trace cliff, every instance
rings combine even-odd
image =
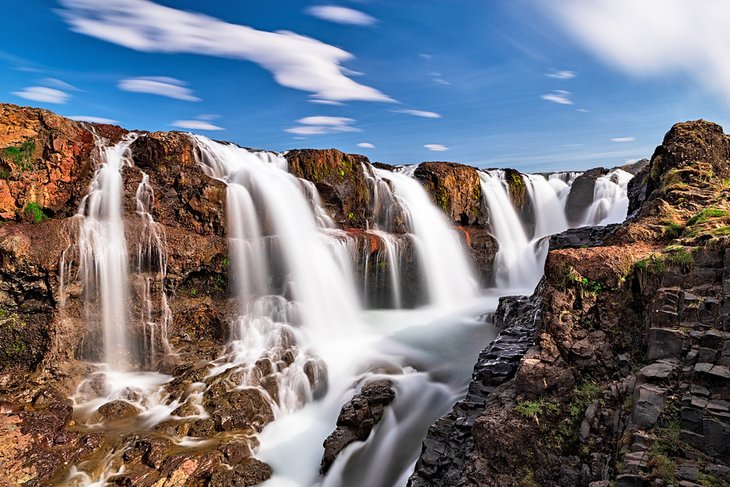
[[[730,140],[716,124],[698,121],[677,124],[669,131],[649,162],[630,183],[631,217],[623,224],[599,229],[578,229],[553,237],[542,282],[530,300],[503,299],[496,316],[506,331],[481,354],[466,398],[431,428],[409,486],[647,486],[651,485],[714,486],[730,484],[730,237]],[[531,342],[528,348],[515,343],[514,335]],[[515,313],[519,306],[536,309]]]

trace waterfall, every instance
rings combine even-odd
[[[79,238],[80,273],[83,281],[88,322],[99,323],[103,332],[104,361],[113,368],[124,369],[130,358],[130,345],[127,330],[129,309],[128,296],[128,259],[122,212],[123,185],[122,168],[131,165],[129,147],[137,139],[137,134],[130,134],[114,146],[107,146],[101,138],[96,137],[96,148],[103,162],[93,177],[88,194],[82,201],[78,214],[82,220]]]
[[[568,223],[565,214],[565,208],[564,201],[560,200],[563,192],[566,200],[569,190],[568,185],[558,178],[551,184],[541,175],[525,175],[526,185],[534,211],[535,223],[535,238],[540,238],[559,233],[568,229]],[[558,185],[556,181],[560,181],[564,186]],[[568,188],[568,192],[563,189]]]
[[[164,230],[160,224],[154,221],[151,211],[154,201],[154,191],[149,182],[149,176],[142,171],[142,178],[135,193],[136,211],[142,221],[142,228],[137,247],[137,272],[135,276],[141,280],[141,321],[143,325],[144,345],[142,351],[142,362],[151,367],[160,354],[172,354],[172,349],[167,340],[169,326],[172,321],[172,314],[168,304],[168,298],[165,289],[165,280],[167,273],[167,246]],[[157,293],[157,299],[152,298]]]
[[[629,202],[627,189],[628,183],[633,176],[629,173],[621,169],[617,169],[597,179],[594,187],[593,202],[586,211],[583,222],[583,226],[597,225],[598,226],[613,223],[620,223],[625,219],[628,211]]]
[[[376,226],[392,230],[400,223],[410,235],[419,259],[421,274],[428,297],[428,303],[438,306],[454,306],[476,296],[477,287],[475,275],[468,262],[465,251],[457,233],[450,226],[444,214],[433,202],[420,183],[412,176],[416,166],[395,172],[374,168],[372,170],[375,181],[371,184],[377,189],[374,201],[374,210]],[[389,253],[395,255],[395,250],[388,249]]]

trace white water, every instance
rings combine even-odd
[[[358,251],[351,236],[337,228],[321,204],[315,186],[288,174],[286,160],[279,154],[255,152],[195,136],[205,172],[227,184],[227,225],[232,285],[238,309],[230,343],[211,368],[206,379],[223,374],[240,381],[233,387],[259,389],[271,403],[276,419],[259,435],[260,447],[256,455],[275,469],[268,487],[403,487],[417,458],[421,442],[429,425],[463,395],[477,354],[495,335],[494,329],[474,317],[496,308],[500,294],[531,292],[540,277],[547,248],[544,236],[567,228],[563,211],[571,180],[558,177],[525,176],[535,215],[535,238],[530,240],[509,198],[502,171],[479,172],[492,230],[500,245],[496,262],[498,290],[479,297],[461,239],[413,175],[413,167],[396,173],[369,168],[375,225],[367,234],[378,239],[383,249],[374,257],[383,261],[394,308],[402,304],[404,291],[401,274],[402,242],[413,241],[429,305],[411,310],[365,311],[358,299],[353,257]],[[140,408],[139,427],[148,428],[168,418],[184,399],[170,397],[164,387],[171,377],[153,372],[134,373],[121,370],[130,353],[127,342],[108,342],[124,344],[124,360],[107,353],[110,362],[81,385],[74,398],[78,411],[89,416],[109,400],[124,400]],[[154,195],[145,174],[136,194],[137,214],[142,218],[144,231],[138,247],[136,274],[145,280],[141,322],[147,325],[145,359],[172,352],[166,340],[166,327],[171,319],[163,284],[167,262],[164,233],[151,217]],[[397,397],[367,441],[346,448],[324,480],[318,474],[323,441],[333,429],[339,410],[368,379],[387,377],[395,383]],[[115,176],[92,185],[91,196],[119,202],[115,242],[124,244],[124,259],[117,257],[115,280],[98,282],[95,289],[126,293],[130,281],[121,215],[121,166],[129,161],[126,151],[106,153],[106,166],[118,168]],[[76,485],[104,485],[105,480],[119,471],[118,455],[110,455],[101,478],[93,478],[80,466],[74,471]],[[201,405],[206,383],[192,383],[185,399],[197,408],[201,418],[208,415]],[[279,389],[276,396],[269,394],[259,365],[267,360]],[[597,200],[606,199],[603,221],[622,200],[596,186]],[[181,446],[197,446],[200,441],[186,437],[175,440]],[[127,307],[112,302],[124,317]],[[89,243],[85,256],[98,249]],[[109,237],[90,232],[100,242]]]
[[[378,184],[380,195],[385,194],[384,203],[377,200],[379,212],[382,206],[385,210],[381,226],[393,227],[394,211],[400,211],[406,222],[406,227],[411,234],[420,263],[421,272],[428,294],[428,302],[437,306],[455,306],[476,296],[477,289],[476,278],[466,256],[464,246],[455,230],[451,228],[444,214],[433,202],[422,186],[413,176],[415,166],[407,168],[402,172],[392,172],[373,168],[374,176],[381,181],[389,181],[390,184]],[[395,210],[395,203],[401,208]]]
[[[129,158],[129,147],[137,137],[133,133],[114,146],[107,146],[100,138],[96,139],[97,149],[103,162],[93,177],[89,192],[80,205],[79,214],[83,220],[79,237],[80,271],[86,295],[87,322],[101,326],[103,331],[104,361],[115,368],[125,369],[131,355],[127,330],[128,308],[128,256],[122,216],[122,203],[123,189],[122,168],[131,165]]]
[[[593,202],[586,211],[583,222],[583,226],[598,226],[622,222],[626,217],[628,210],[629,202],[627,190],[628,183],[633,176],[629,173],[621,169],[617,169],[597,179],[594,189]]]

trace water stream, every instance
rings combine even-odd
[[[271,406],[275,419],[258,435],[257,457],[272,466],[274,473],[268,487],[403,487],[420,452],[420,444],[429,426],[464,395],[478,351],[497,336],[494,328],[480,317],[495,310],[501,295],[530,293],[541,276],[547,248],[546,236],[566,229],[565,202],[575,174],[523,176],[535,218],[532,237],[512,203],[503,171],[479,171],[485,208],[489,211],[489,225],[500,246],[495,260],[497,288],[478,290],[463,240],[413,175],[415,166],[388,171],[365,165],[371,200],[369,228],[358,235],[338,229],[321,203],[316,187],[289,174],[284,155],[250,150],[192,135],[199,164],[208,175],[225,183],[231,288],[235,312],[230,341],[221,354],[208,365],[206,378],[191,385],[186,397],[172,397],[165,387],[173,378],[154,369],[163,357],[174,352],[166,339],[171,316],[165,285],[167,257],[164,229],[153,219],[154,192],[145,173],[133,170],[139,180],[134,202],[137,221],[136,252],[130,259],[123,207],[125,169],[133,169],[129,149],[136,135],[114,145],[98,140],[100,164],[80,209],[79,278],[85,290],[88,321],[101,330],[102,356],[97,371],[80,384],[74,398],[77,415],[89,418],[107,401],[126,401],[141,410],[135,426],[146,429],[174,417],[173,411],[187,401],[203,417],[202,397],[217,377],[225,377],[235,388],[259,390]],[[397,397],[367,441],[352,444],[341,454],[325,478],[318,474],[323,440],[332,432],[340,409],[367,381],[386,377],[393,382]],[[605,222],[624,219],[626,176],[617,171],[600,180],[585,220]],[[103,469],[77,464],[67,482],[76,486],[100,486],[119,471],[119,452],[107,456]],[[384,281],[383,296],[371,301],[369,294]],[[192,436],[176,439],[181,446],[196,444]],[[407,301],[411,294],[419,294],[419,301]]]

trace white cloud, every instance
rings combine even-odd
[[[250,61],[271,72],[276,82],[286,87],[313,93],[315,98],[338,101],[355,100],[393,102],[391,98],[374,88],[355,82],[344,73],[342,64],[354,57],[349,52],[309,37],[286,31],[268,32],[237,24],[229,23],[213,17],[160,5],[149,0],[117,0],[100,2],[96,0],[59,0],[63,8],[61,14],[73,31],[143,52],[173,53],[189,53]]]
[[[615,138],[612,138],[611,141],[617,143],[622,143],[633,142],[636,140],[635,137],[619,137]]]
[[[376,148],[375,147],[372,143],[362,142],[363,143],[358,143],[357,146],[361,148],[372,149]]]
[[[427,149],[431,151],[440,152],[448,151],[449,150],[446,146],[439,144],[426,144],[423,146]]]
[[[583,113],[589,113],[590,111],[586,109],[582,108],[577,108],[576,111]]]
[[[320,135],[338,132],[359,132],[360,129],[352,125],[357,121],[353,119],[345,117],[319,116],[308,116],[296,121],[301,125],[285,129],[287,132],[302,135]]]
[[[30,100],[40,102],[58,104],[64,104],[71,96],[67,93],[58,89],[36,86],[31,86],[23,89],[17,92],[13,92],[13,94],[19,97]]]
[[[541,99],[563,105],[573,105],[573,102],[569,98],[570,92],[563,90],[557,90],[552,93],[541,95]]]
[[[419,53],[419,57],[420,57],[423,59],[429,60],[432,59],[432,55],[428,53]]]
[[[311,103],[326,105],[340,106],[344,105],[343,103],[336,101],[330,100],[318,99],[315,98],[307,100]]]
[[[194,130],[212,131],[225,130],[221,127],[204,120],[176,120],[169,125],[176,127],[185,129]]]
[[[308,125],[317,125],[334,126],[338,126],[347,125],[355,122],[355,120],[351,118],[341,117],[319,116],[309,116],[298,120],[297,122],[301,124]]]
[[[402,113],[411,115],[423,118],[433,118],[433,119],[442,117],[441,115],[435,112],[419,110],[411,109],[396,109],[391,112],[398,113]]]
[[[72,116],[66,117],[72,120],[84,122],[103,124],[116,124],[120,123],[116,120],[107,118],[92,116],[76,115],[78,116]]]
[[[576,75],[573,71],[565,70],[554,70],[544,74],[546,77],[554,79],[563,80],[568,80],[576,77]]]
[[[321,19],[336,23],[345,24],[367,26],[372,25],[377,22],[376,18],[357,10],[345,7],[330,5],[321,5],[319,6],[313,6],[306,9],[308,14]]]
[[[80,91],[78,88],[66,82],[59,79],[53,78],[45,78],[41,80],[40,79],[40,83],[50,87],[57,88],[62,90],[73,91]]]
[[[590,51],[607,63],[633,75],[663,77],[679,72],[723,98],[730,105],[730,57],[727,50],[730,45],[730,2],[721,0],[558,0],[550,2],[536,2],[545,8]]]
[[[200,98],[194,96],[192,91],[184,85],[187,83],[177,79],[168,77],[150,76],[152,77],[139,77],[123,79],[117,84],[118,88],[124,91],[139,93],[151,94],[187,101],[200,101]]]

